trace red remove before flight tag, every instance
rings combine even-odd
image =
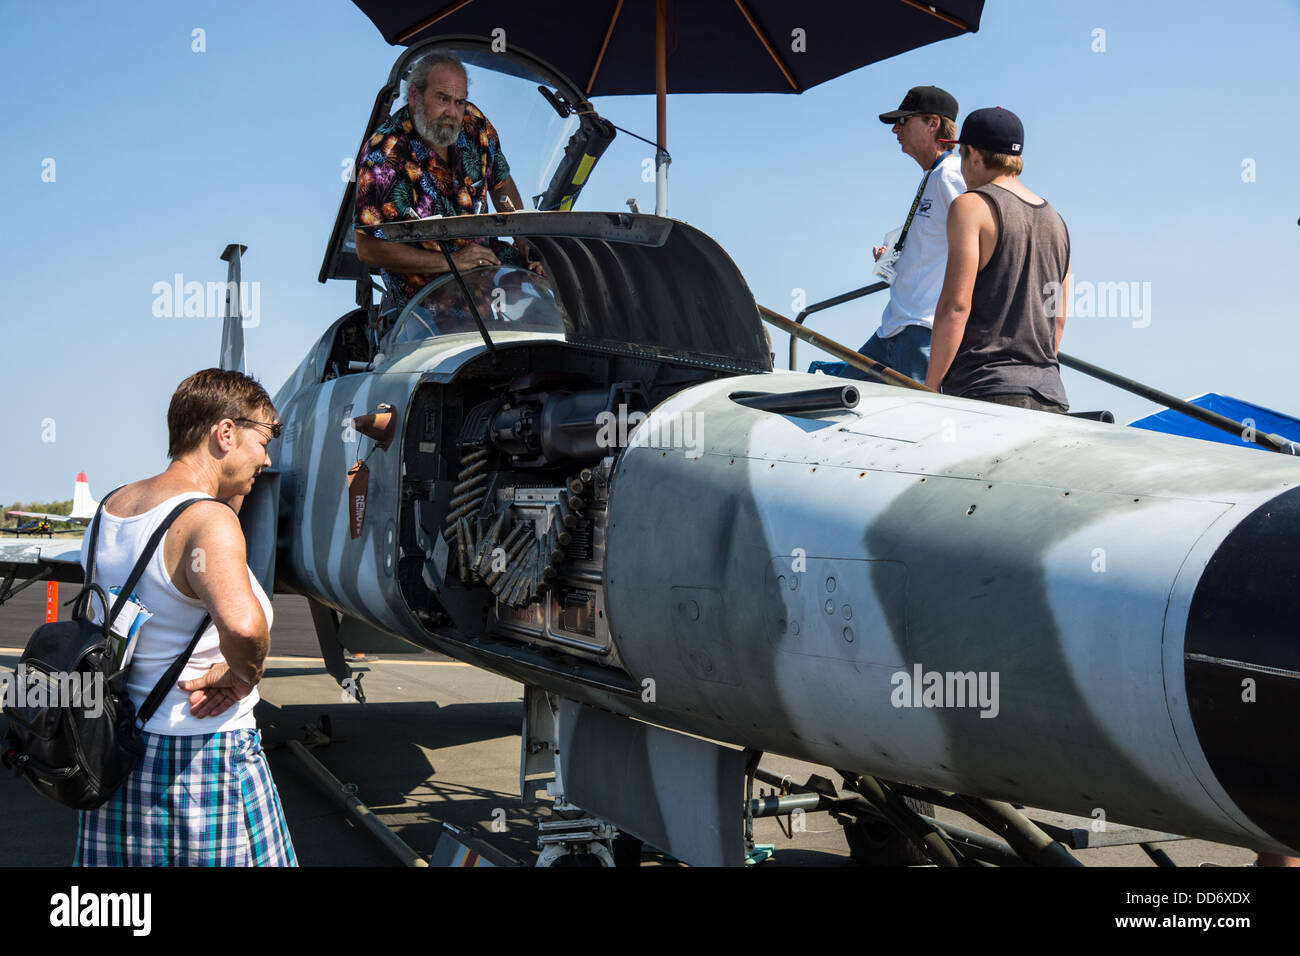
[[[365,511],[369,469],[363,462],[358,461],[347,473],[350,535],[352,539],[358,538],[361,534]]]

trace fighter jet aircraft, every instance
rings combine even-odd
[[[754,299],[730,257],[702,232],[682,222],[620,213],[532,212],[417,221],[385,227],[389,239],[420,241],[526,236],[543,257],[548,278],[502,267],[439,277],[422,294],[436,328],[411,305],[375,343],[369,274],[349,252],[350,194],[345,195],[321,277],[357,280],[360,306],[330,327],[275,399],[286,429],[270,451],[280,470],[277,505],[268,500],[249,536],[281,585],[309,596],[337,677],[348,678],[337,645],[368,650],[366,636],[393,635],[516,678],[530,688],[522,772],[554,770],[562,799],[687,860],[733,863],[743,844],[738,794],[744,759],[663,728],[826,763],[874,794],[863,773],[949,793],[1023,803],[1275,851],[1300,845],[1294,802],[1299,759],[1282,732],[1297,705],[1297,647],[1282,623],[1280,601],[1292,578],[1300,462],[1114,427],[867,383],[848,392],[823,377],[775,371]],[[423,44],[404,53],[376,103],[373,125]],[[576,103],[573,86],[522,57],[515,62]],[[561,168],[546,203],[557,204],[570,172]]]
[[[358,305],[329,326],[274,398],[284,432],[267,447],[273,461],[240,510],[252,567],[264,584],[308,598],[331,674],[357,688],[341,650],[387,650],[404,643],[437,650],[526,685],[520,788],[530,796],[545,779],[556,813],[540,828],[544,862],[584,853],[608,862],[611,839],[623,832],[694,864],[739,864],[760,800],[748,800],[762,752],[785,754],[838,769],[855,798],[814,786],[777,804],[847,812],[852,839],[880,820],[934,862],[956,864],[1014,856],[1036,863],[1073,862],[1064,848],[1009,805],[1024,804],[1147,829],[1152,839],[1181,834],[1281,853],[1300,849],[1300,755],[1289,734],[1300,707],[1300,649],[1283,607],[1297,580],[1300,462],[1186,439],[878,384],[774,370],[758,307],[735,263],[707,234],[681,221],[629,213],[536,211],[409,221],[384,227],[395,242],[527,237],[547,273],[492,266],[437,277],[392,322],[378,322],[371,273],[354,255],[348,186],[319,278],[355,281]],[[610,130],[587,110],[540,208],[569,208]],[[1009,847],[934,820],[903,797],[960,808],[1005,835]],[[433,41],[405,50],[380,93],[364,136],[394,103],[400,78]],[[575,86],[515,49],[510,66],[576,104]],[[469,60],[488,46],[460,38],[455,48]]]

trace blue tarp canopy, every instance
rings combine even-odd
[[[1207,393],[1188,400],[1190,404],[1236,420],[1262,434],[1275,434],[1300,443],[1300,419],[1231,397],[1214,393]],[[1131,422],[1129,426],[1139,428],[1233,445],[1266,449],[1243,440],[1239,437],[1196,420],[1180,412],[1167,409]]]

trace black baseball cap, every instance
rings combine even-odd
[[[882,122],[891,125],[903,118],[920,113],[930,113],[945,117],[955,122],[958,111],[957,99],[943,89],[933,86],[921,86],[910,89],[897,110],[881,114],[879,117]]]
[[[1024,130],[1021,120],[1011,111],[999,107],[977,109],[968,115],[962,125],[960,134],[956,140],[940,140],[947,143],[958,143],[1003,154],[1017,156],[1023,155]]]

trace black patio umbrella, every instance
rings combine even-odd
[[[539,56],[578,84],[587,96],[657,93],[658,213],[666,213],[666,93],[797,93],[869,64],[939,41],[977,30],[985,0],[942,0],[935,4],[906,0],[860,0],[834,3],[779,0],[419,0],[353,0],[391,44],[407,45],[439,35],[468,34],[497,39]]]

